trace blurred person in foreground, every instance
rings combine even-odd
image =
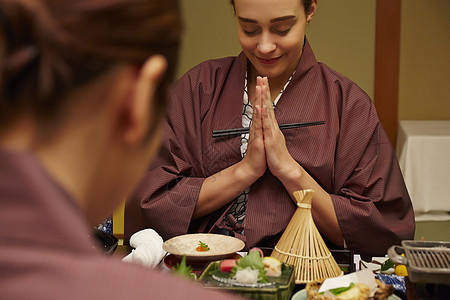
[[[135,265],[123,263],[115,258],[105,256],[90,237],[92,227],[106,218],[135,186],[160,144],[160,122],[165,100],[165,87],[174,70],[181,30],[181,23],[177,1],[117,0],[0,0],[0,299],[229,299],[230,296],[206,290],[191,282]]]

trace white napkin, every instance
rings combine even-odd
[[[130,246],[134,248],[130,254],[123,258],[123,262],[128,262],[137,263],[143,265],[147,267],[154,268],[158,265],[166,253],[162,248],[163,242],[164,242],[162,238],[155,230],[151,229],[144,229],[133,234],[130,239]]]

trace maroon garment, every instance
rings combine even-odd
[[[394,152],[378,118],[372,101],[355,83],[316,60],[307,40],[295,74],[275,107],[275,114],[279,124],[326,120],[326,125],[284,130],[287,148],[292,156],[331,196],[341,230],[348,247],[358,253],[369,255],[384,255],[389,246],[414,237],[414,216],[411,202]],[[165,239],[189,232],[208,232],[218,223],[219,227],[232,228],[234,224],[222,216],[232,203],[211,214],[192,222],[191,219],[201,186],[205,178],[240,161],[239,136],[228,138],[211,138],[212,130],[241,127],[243,91],[247,60],[243,52],[239,56],[207,61],[195,67],[182,77],[171,90],[168,120],[168,135],[164,147],[140,186],[134,198],[126,207],[125,233],[128,237],[134,232],[145,227],[155,228]],[[281,182],[268,171],[251,186],[244,225],[247,248],[254,246],[274,246],[294,213],[296,207]]]
[[[124,263],[115,257],[110,257],[98,250],[94,241],[89,237],[90,231],[73,200],[43,169],[37,160],[29,154],[5,151],[0,149],[0,299],[153,299],[230,299],[231,295],[219,293],[204,289],[192,282],[171,276],[167,273],[151,270],[137,265]]]

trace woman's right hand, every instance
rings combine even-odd
[[[263,175],[267,169],[266,156],[264,145],[262,123],[262,108],[261,87],[257,87],[255,100],[254,102],[252,123],[250,127],[248,145],[246,154],[242,160],[223,170],[206,178],[202,185],[194,212],[192,218],[194,220],[206,215],[231,202]]]
[[[261,87],[257,85],[256,89],[255,98],[256,98],[254,102],[252,122],[250,127],[249,138],[248,142],[247,151],[242,161],[242,163],[245,167],[251,176],[257,179],[262,176],[265,172],[267,168],[267,164],[266,159],[262,125],[262,106]]]

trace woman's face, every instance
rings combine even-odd
[[[306,25],[311,19],[315,9],[315,3],[313,3],[313,7],[310,14],[306,15],[303,5],[301,0],[235,0],[235,6],[239,40],[243,50],[256,71],[257,75],[266,76],[273,79],[286,77],[286,79],[292,74],[298,63],[302,53]]]

